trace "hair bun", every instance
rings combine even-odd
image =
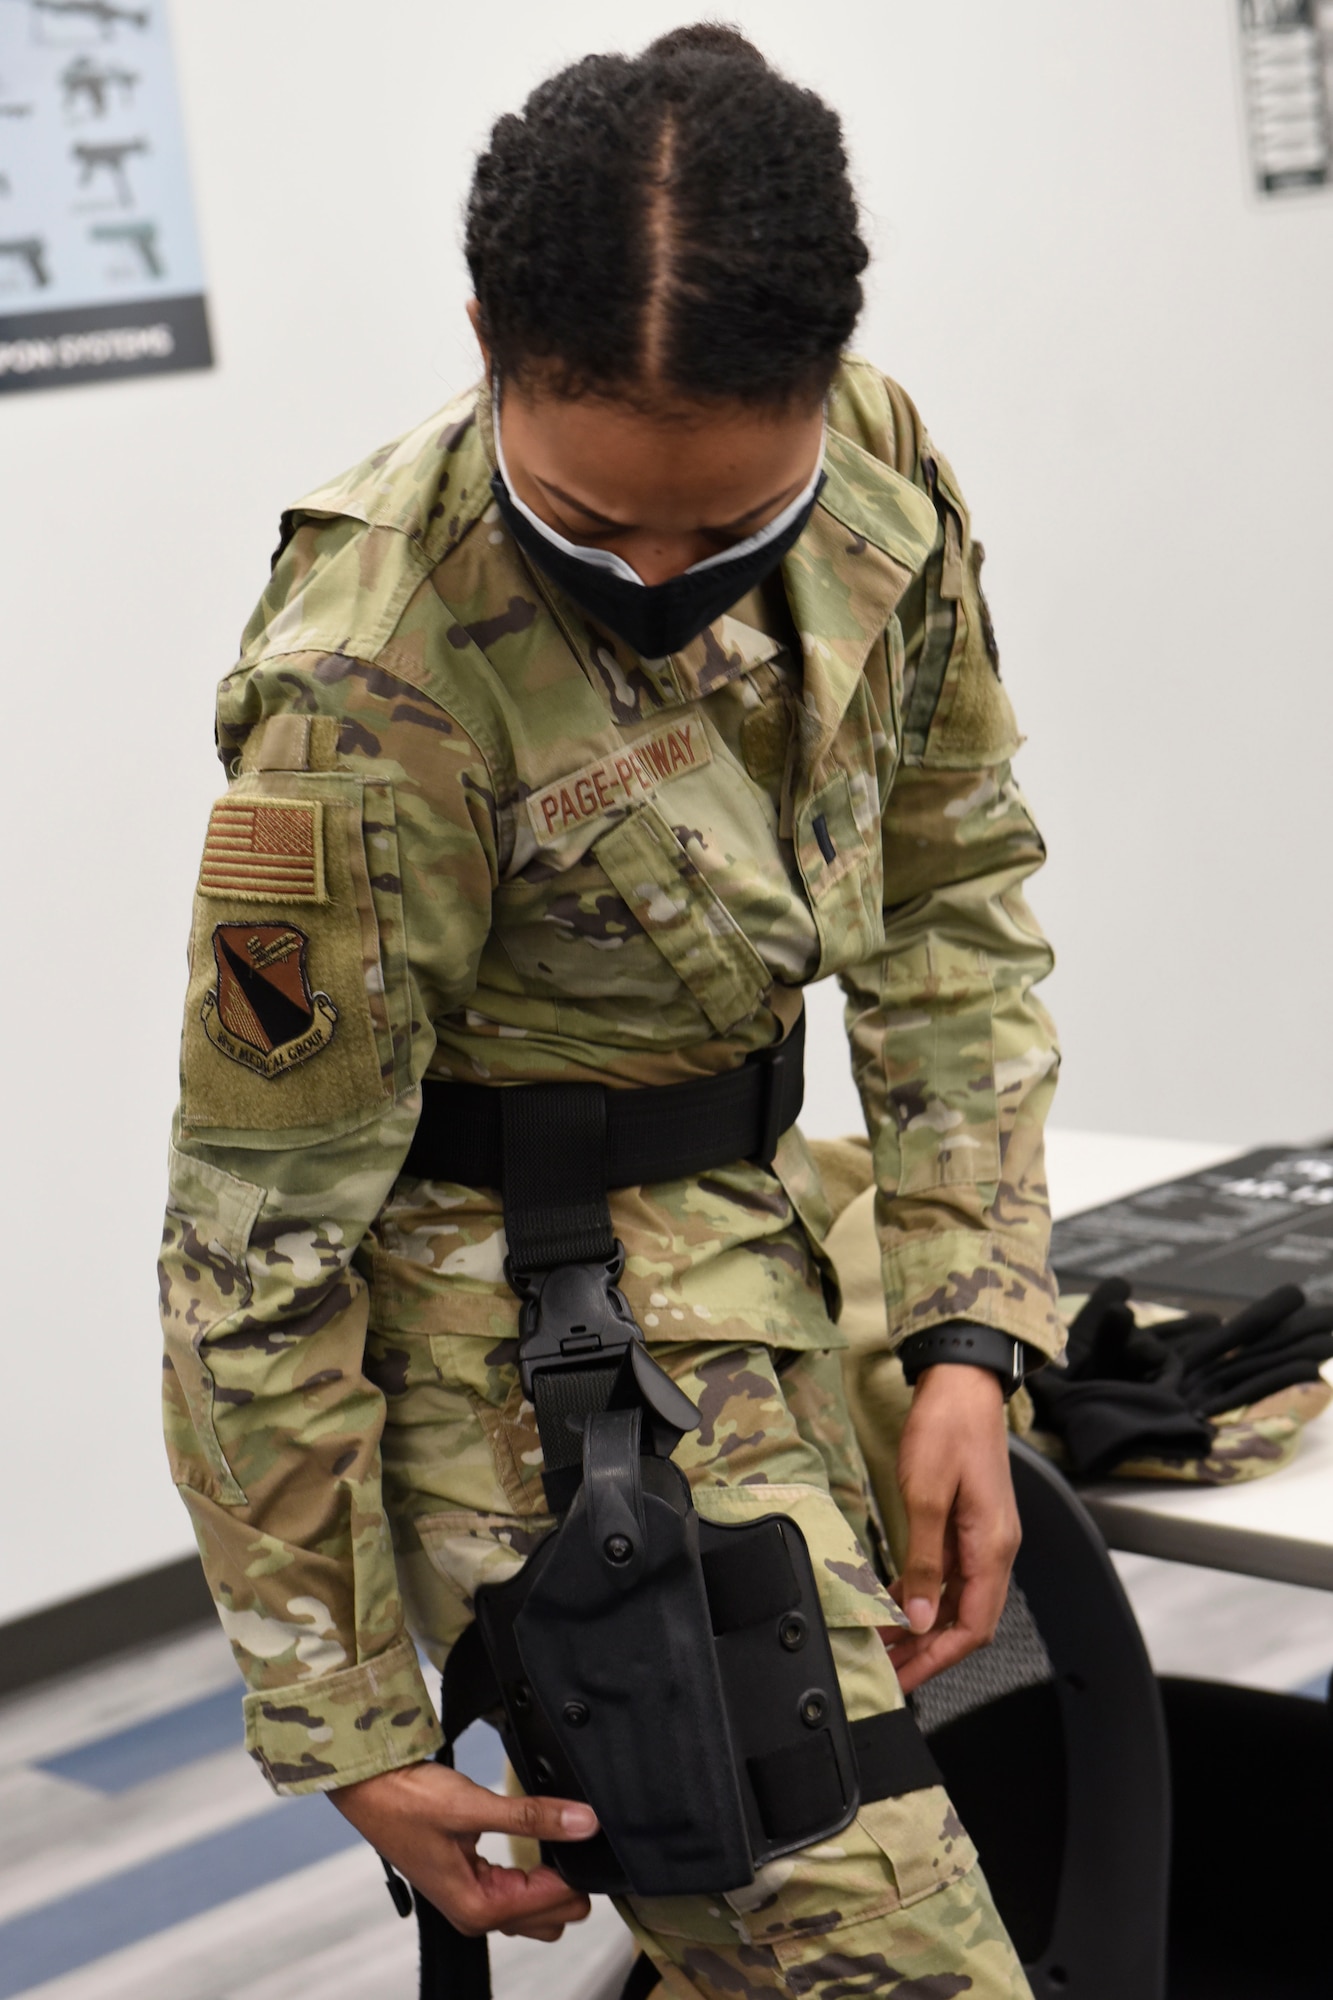
[[[674,30],[653,41],[645,52],[649,57],[663,59],[695,54],[713,55],[767,70],[769,66],[764,56],[738,29],[721,23],[701,22]]]

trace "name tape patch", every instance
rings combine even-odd
[[[294,801],[268,798],[228,797],[214,804],[210,818],[199,882],[200,895],[223,899],[258,899],[266,902],[319,903],[326,901],[322,831],[322,805],[317,801]]]
[[[526,804],[533,830],[540,843],[558,840],[566,832],[653,792],[661,783],[712,762],[712,750],[699,721],[681,721],[625,743],[622,747],[530,796]]]

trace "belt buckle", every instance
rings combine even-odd
[[[563,1264],[541,1273],[516,1273],[506,1266],[506,1278],[521,1301],[519,1369],[524,1394],[531,1402],[535,1376],[554,1370],[618,1364],[632,1344],[645,1339],[618,1284],[626,1260],[623,1245],[617,1240],[612,1259]]]

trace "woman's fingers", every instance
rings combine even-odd
[[[537,1840],[565,1841],[586,1839],[598,1830],[598,1821],[591,1807],[580,1802],[531,1796],[510,1797],[492,1792],[453,1772],[456,1783],[438,1797],[432,1817],[435,1824],[458,1837],[496,1831]]]
[[[367,1839],[460,1931],[473,1936],[492,1929],[537,1928],[554,1934],[589,1915],[589,1900],[571,1889],[554,1870],[543,1866],[531,1871],[491,1863],[476,1851],[478,1836],[487,1833],[518,1834],[545,1841],[584,1839],[597,1830],[597,1820],[590,1808],[576,1801],[507,1797],[493,1793],[444,1766],[432,1763],[406,1767],[333,1792],[333,1802]]]
[[[1007,1595],[1011,1558],[1007,1552],[988,1554],[973,1574],[964,1573],[957,1555],[945,1556],[949,1566],[934,1625],[920,1634],[900,1627],[879,1628],[904,1692],[910,1693],[922,1683],[993,1640]],[[892,1593],[897,1597],[900,1585],[895,1583]]]
[[[495,1930],[533,1934],[532,1927],[558,1934],[567,1923],[581,1921],[591,1912],[588,1898],[571,1889],[557,1873],[543,1866],[530,1872],[488,1863],[481,1857],[473,1857],[473,1866],[461,1875],[451,1867],[446,1889],[449,1905],[444,1911],[456,1928],[470,1935]],[[436,1901],[429,1885],[422,1885],[430,1901]]]

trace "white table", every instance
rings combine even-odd
[[[1333,1413],[1332,1409],[1306,1429],[1295,1462],[1270,1476],[1224,1489],[1113,1480],[1079,1487],[1080,1495],[1112,1548],[1333,1591]],[[1053,1212],[1057,1218],[1122,1196],[1147,1185],[1197,1170],[1238,1154],[1246,1148],[1055,1130],[1048,1135],[1048,1163]],[[1333,1362],[1324,1371],[1333,1381]]]

